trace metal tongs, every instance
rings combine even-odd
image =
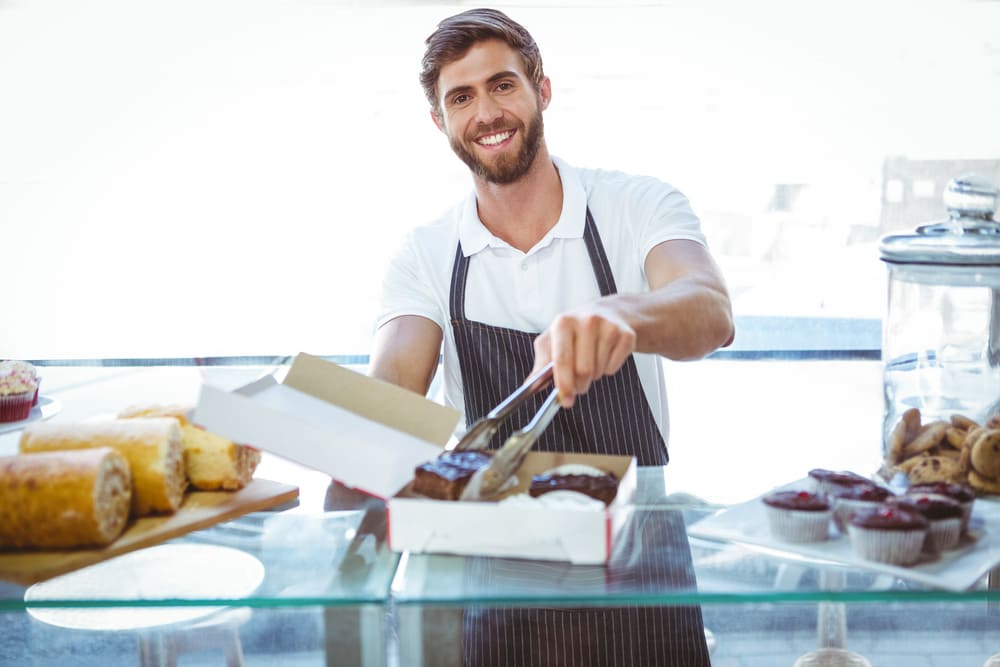
[[[501,492],[520,466],[528,452],[559,410],[558,391],[553,388],[538,411],[525,427],[511,435],[504,444],[493,456],[490,463],[476,471],[463,490],[459,500],[486,500]],[[498,429],[500,424],[531,397],[551,384],[554,366],[550,363],[538,373],[532,377],[489,413],[474,424],[455,447],[454,451],[484,449]]]

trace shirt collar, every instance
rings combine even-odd
[[[563,190],[563,204],[559,219],[556,224],[536,246],[533,251],[547,246],[553,238],[583,238],[587,200],[584,188],[577,170],[553,155],[552,159],[559,173]],[[471,256],[488,247],[510,247],[505,242],[491,234],[478,217],[475,192],[473,189],[461,209],[461,216],[459,222],[459,239],[465,256]]]

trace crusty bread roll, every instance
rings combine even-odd
[[[223,437],[192,425],[186,417],[190,409],[180,405],[136,405],[119,412],[118,418],[174,417],[179,422],[182,431],[186,474],[191,486],[201,490],[239,490],[251,481],[261,457],[259,450],[235,443]]]
[[[87,546],[106,546],[120,535],[128,520],[132,488],[129,464],[122,455],[109,447],[85,450],[46,452],[16,456],[0,457],[0,548],[69,548]]]
[[[26,428],[20,437],[19,448],[22,453],[110,446],[123,455],[128,461],[133,481],[131,515],[140,516],[157,513],[173,513],[180,507],[187,482],[184,469],[181,431],[177,421],[171,418],[153,418],[149,419],[100,421],[77,423],[37,423]]]

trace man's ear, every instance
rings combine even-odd
[[[430,115],[434,123],[437,127],[442,133],[446,133],[444,125],[443,118],[440,112],[436,109],[432,108],[430,111]]]
[[[540,83],[539,88],[540,107],[543,111],[547,108],[551,100],[552,93],[550,77],[545,76]]]

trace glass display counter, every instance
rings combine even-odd
[[[380,501],[330,482],[326,476],[266,455],[256,475],[300,486],[298,500],[266,512],[257,512],[128,555],[164,554],[136,566],[122,557],[32,587],[0,582],[0,665],[343,665],[459,665],[473,615],[498,610],[697,609],[715,666],[842,664],[901,665],[984,665],[1000,648],[1000,593],[991,587],[989,574],[965,592],[942,590],[878,572],[688,535],[688,527],[725,509],[678,484],[669,468],[640,468],[638,495],[625,531],[615,543],[612,560],[605,566],[576,566],[565,563],[391,552],[385,541],[385,511]],[[193,402],[202,380],[238,386],[270,368],[44,368],[43,394],[58,398],[63,407],[54,420],[94,419],[139,402]],[[0,435],[0,455],[16,452],[16,431]],[[85,585],[73,580],[106,565],[110,569]],[[837,656],[840,662],[808,662],[806,658]]]

